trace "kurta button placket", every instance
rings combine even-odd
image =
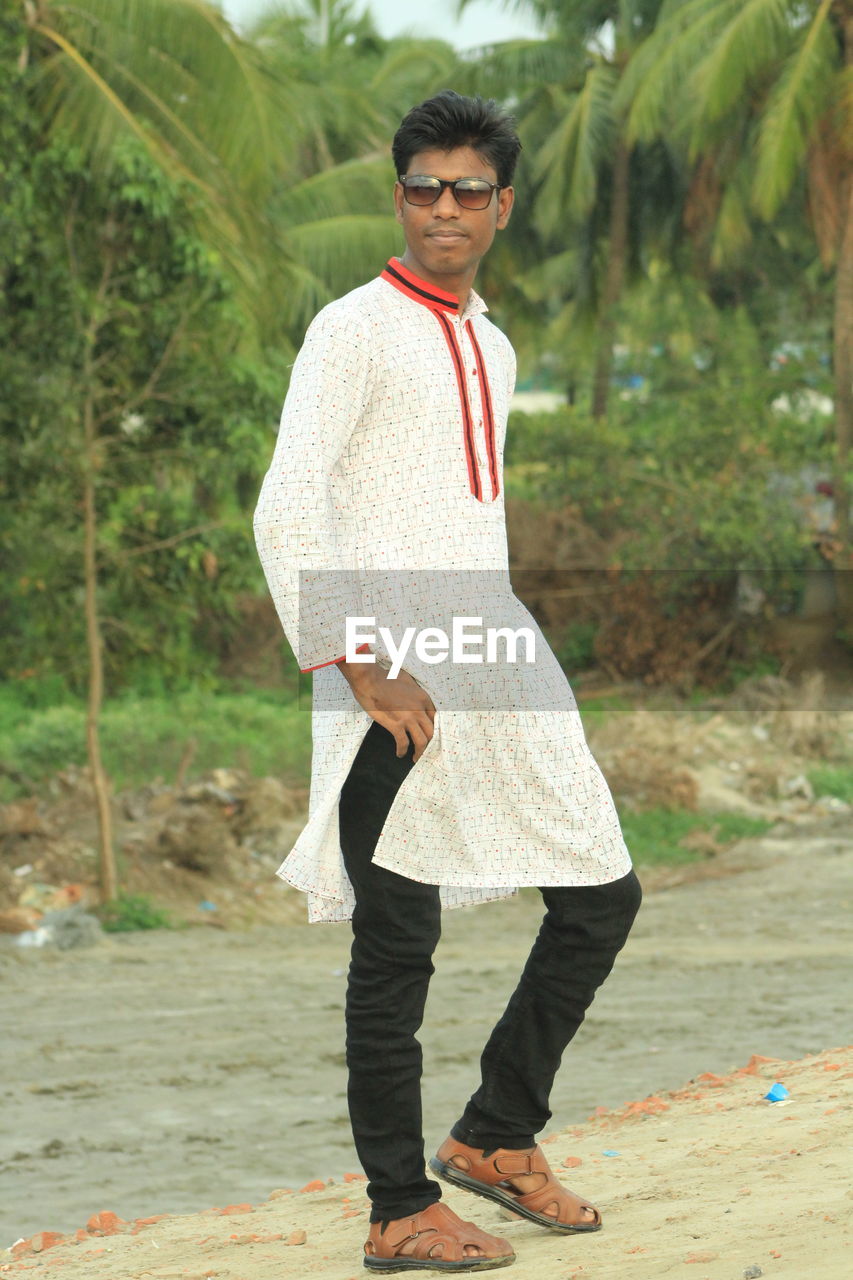
[[[441,328],[447,343],[456,378],[462,413],[463,447],[471,492],[479,502],[495,501],[499,493],[499,484],[492,397],[482,353],[473,330],[473,320],[483,307],[481,300],[475,299],[478,306],[472,307],[470,298],[465,310],[470,312],[465,319],[458,313],[458,298],[414,276],[398,259],[391,259],[380,277],[407,297],[431,310]],[[479,402],[483,415],[477,423],[474,419],[475,405]],[[470,355],[474,356],[474,367],[470,366]],[[476,383],[470,383],[469,379],[477,378]]]

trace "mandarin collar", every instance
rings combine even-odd
[[[441,310],[459,316],[463,323],[477,315],[486,312],[488,308],[484,300],[471,288],[464,310],[460,313],[458,300],[456,296],[419,277],[403,264],[399,258],[393,257],[388,262],[380,277],[411,299],[433,310]]]

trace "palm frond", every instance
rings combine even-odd
[[[356,209],[366,213],[387,215],[391,213],[394,172],[390,161],[384,158],[367,158],[349,161],[325,170],[283,190],[274,201],[276,220],[286,227],[333,218],[351,216]]]
[[[285,122],[296,118],[294,100],[284,85],[267,75],[258,51],[239,39],[218,10],[204,0],[83,0],[79,3],[56,2],[48,9],[52,22],[35,26],[48,48],[59,51],[46,68],[54,80],[53,126],[66,129],[91,153],[93,164],[107,166],[112,141],[131,126],[130,115],[147,128],[149,148],[165,166],[170,157],[207,181],[222,167],[252,186],[264,182],[275,157],[288,149]]]
[[[731,182],[725,189],[714,227],[710,256],[711,266],[717,269],[734,264],[742,260],[753,239],[753,233],[749,218],[746,194],[738,182]]]
[[[557,37],[550,39],[515,39],[485,46],[462,56],[458,76],[461,91],[504,99],[528,92],[543,84],[580,84],[590,56],[581,46],[569,44]]]
[[[420,96],[424,98],[446,77],[456,69],[458,58],[452,46],[440,40],[392,41],[387,56],[383,59],[371,78],[369,86],[371,94],[384,101],[403,92],[414,101]]]
[[[392,215],[349,215],[322,219],[293,226],[282,232],[281,241],[284,252],[294,261],[309,265],[312,272],[336,297],[372,278],[382,269],[389,257],[399,252],[402,241],[401,229]]]
[[[809,141],[817,120],[824,112],[832,95],[834,74],[840,61],[838,49],[827,18],[834,0],[821,0],[820,6],[799,47],[787,61],[771,92],[762,118],[758,147],[758,160],[752,191],[753,205],[765,220],[771,220],[789,191],[807,156]]]
[[[695,69],[724,23],[730,11],[740,0],[673,0],[662,7],[660,19],[652,36],[639,47],[626,68],[615,104],[616,111],[628,111],[626,138],[629,142],[648,141],[661,134],[674,118],[687,119],[696,109],[694,90]]]
[[[695,89],[698,96],[697,111],[709,121],[716,121],[729,112],[733,103],[743,99],[747,94],[750,82],[785,56],[796,39],[796,32],[791,20],[791,0],[716,0],[716,7],[725,22],[710,51],[697,70]]]
[[[569,111],[542,147],[534,170],[541,180],[539,222],[545,232],[551,232],[567,218],[579,220],[589,211],[596,199],[599,167],[612,148],[615,130],[611,104],[619,73],[602,60],[588,72],[583,88],[574,98]]]

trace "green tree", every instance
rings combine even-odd
[[[647,141],[667,133],[676,133],[691,163],[704,178],[705,196],[714,230],[712,254],[718,262],[743,261],[755,241],[750,214],[770,223],[794,203],[812,230],[814,250],[824,271],[831,274],[834,294],[832,330],[835,395],[834,501],[839,592],[848,623],[853,606],[850,512],[850,450],[853,433],[853,0],[665,0],[654,35],[643,47],[623,85],[620,100],[628,114],[628,138]]]
[[[104,693],[104,643],[99,594],[102,569],[99,530],[110,436],[114,439],[128,417],[162,393],[162,380],[206,295],[184,294],[167,335],[153,327],[148,343],[145,323],[171,285],[153,273],[140,279],[138,256],[147,216],[154,224],[168,209],[169,199],[153,210],[125,187],[136,176],[127,170],[130,145],[171,185],[171,193],[201,242],[217,253],[227,275],[249,296],[258,296],[271,156],[282,141],[285,99],[252,47],[239,40],[217,10],[200,0],[86,0],[81,4],[50,0],[2,1],[3,65],[11,76],[10,98],[26,102],[27,115],[4,110],[4,122],[17,136],[12,159],[25,183],[17,208],[28,201],[42,232],[28,248],[18,233],[4,252],[3,271],[8,299],[5,325],[33,340],[32,319],[47,316],[36,257],[40,254],[56,295],[44,343],[57,349],[58,362],[46,361],[43,378],[54,386],[60,430],[41,434],[42,445],[62,453],[63,434],[75,442],[70,473],[80,481],[70,523],[82,518],[83,605],[89,670],[87,741],[99,822],[102,895],[112,899],[116,890],[108,785],[99,745],[99,716]],[[49,208],[56,222],[44,226],[43,208]]]

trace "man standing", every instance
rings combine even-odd
[[[479,262],[510,218],[519,138],[495,104],[445,91],[409,111],[393,140],[395,210],[407,247],[374,280],[324,308],[311,325],[293,371],[276,448],[254,518],[259,553],[277,609],[303,671],[314,671],[312,780],[309,821],[278,874],[307,893],[310,920],[352,920],[353,940],[346,1004],[348,1100],[356,1148],[367,1175],[372,1211],[364,1263],[369,1270],[476,1270],[508,1265],[515,1256],[509,1243],[461,1220],[440,1199],[440,1186],[426,1174],[422,1129],[420,1028],[443,908],[499,898],[522,886],[539,887],[547,910],[519,984],[481,1055],[482,1081],[429,1166],[437,1176],[560,1233],[599,1230],[599,1210],[557,1183],[535,1139],[550,1117],[548,1095],[563,1052],[628,935],[641,898],[609,791],[587,747],[571,691],[534,621],[507,588],[495,588],[505,614],[524,624],[540,647],[535,677],[510,669],[454,682],[438,672],[435,628],[427,626],[395,670],[392,628],[351,650],[345,621],[371,622],[370,600],[396,622],[424,621],[446,587],[448,601],[478,598],[477,573],[506,579],[507,561],[501,458],[516,362],[508,340],[484,317],[485,305],[472,288]],[[395,608],[369,585],[378,581],[407,604]]]

